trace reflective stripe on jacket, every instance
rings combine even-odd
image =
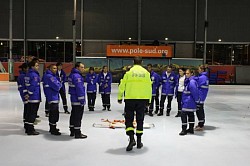
[[[40,76],[38,72],[39,71],[37,71],[33,69],[29,69],[26,75],[25,80],[25,84],[28,92],[29,98],[29,102],[32,103],[37,103],[41,102],[41,97],[40,80]]]
[[[85,90],[84,81],[82,76],[80,72],[80,71],[75,68],[73,68],[68,78],[69,91],[71,103],[73,105],[85,105]]]
[[[199,101],[198,85],[193,76],[189,77],[191,78],[186,78],[185,81],[185,87],[182,96],[182,111],[196,112],[196,106]]]

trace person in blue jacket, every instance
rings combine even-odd
[[[86,104],[85,93],[84,79],[83,79],[82,75],[84,71],[84,64],[80,63],[82,62],[77,62],[71,72],[68,78],[69,91],[72,109],[70,117],[70,136],[75,136],[76,139],[82,139],[87,138],[87,135],[82,134],[81,131],[81,122],[84,110],[84,105]]]
[[[62,65],[64,65],[60,62],[59,62],[55,65],[57,66],[57,70],[56,74],[58,78],[62,85],[62,86],[59,92],[62,100],[64,111],[65,114],[70,114],[70,111],[69,113],[67,103],[66,92],[65,85],[66,79],[66,77],[67,79],[66,74],[62,68]]]
[[[197,78],[198,87],[200,100],[199,104],[197,104],[197,109],[196,114],[198,118],[199,121],[197,126],[195,128],[196,131],[202,131],[204,130],[205,116],[204,109],[204,105],[208,92],[209,88],[209,84],[208,73],[204,71],[206,71],[206,67],[203,65],[202,65],[198,67],[199,76]]]
[[[26,131],[26,126],[25,121],[26,123],[25,117],[26,119],[27,110],[28,96],[29,98],[25,84],[25,77],[28,70],[28,65],[25,63],[24,63],[18,67],[21,69],[18,74],[20,74],[17,79],[18,90],[20,94],[20,96],[23,102],[24,106],[23,115],[24,128]]]
[[[34,124],[37,114],[41,100],[40,78],[40,76],[38,72],[39,66],[38,62],[34,61],[31,61],[29,64],[29,69],[26,75],[25,80],[25,86],[26,86],[29,97],[27,108],[27,118],[25,118],[26,122],[26,131],[27,135],[39,135],[39,131],[38,133],[34,128]]]
[[[178,111],[176,116],[174,117],[181,117],[182,103],[182,96],[184,89],[184,83],[186,78],[185,73],[185,68],[181,68],[177,69],[179,70],[179,75],[177,77],[177,82],[175,92],[175,96],[177,99],[178,107]]]
[[[57,70],[57,66],[53,64],[51,64],[49,70],[46,71],[46,77],[44,77],[45,79],[43,80],[46,87],[46,99],[49,105],[49,122],[50,130],[49,130],[52,135],[62,135],[56,127],[59,120],[59,90],[60,90],[62,85],[61,84],[56,75]]]
[[[161,80],[159,75],[155,72],[152,69],[152,64],[148,64],[147,67],[147,69],[150,74],[151,79],[152,83],[152,96],[151,103],[149,107],[149,116],[153,116],[154,100],[156,104],[156,110],[154,111],[158,113],[159,107],[159,92],[160,80]]]
[[[45,101],[45,116],[48,117],[49,117],[49,106],[46,95],[48,94],[47,89],[48,89],[48,85],[44,83],[44,80],[46,80],[48,69],[49,71],[50,66],[50,64],[46,69],[44,73],[43,74],[42,80],[41,81],[43,84],[43,89],[46,100]]]
[[[182,96],[182,110],[181,115],[182,127],[182,131],[178,134],[182,136],[188,134],[186,133],[194,134],[194,129],[195,119],[194,112],[195,112],[197,107],[197,103],[199,103],[199,96],[198,89],[198,85],[193,75],[193,71],[189,69],[187,69],[186,72],[186,77],[184,85],[184,90]],[[189,124],[189,128],[187,129],[188,124]]]
[[[111,108],[110,101],[111,88],[112,80],[112,75],[109,71],[108,73],[108,68],[107,66],[103,66],[103,69],[101,73],[99,74],[98,79],[99,88],[99,92],[101,95],[103,107],[102,111],[103,110],[104,112],[107,108],[108,111],[111,111],[110,106]]]
[[[94,111],[95,106],[96,94],[97,88],[97,84],[96,86],[98,79],[97,74],[95,74],[94,69],[94,67],[90,67],[89,69],[89,73],[86,75],[87,89],[88,106],[89,111]]]
[[[164,105],[166,99],[166,97],[168,101],[167,108],[166,116],[170,116],[171,106],[172,101],[174,94],[174,92],[176,84],[176,76],[174,72],[172,70],[172,66],[170,65],[168,65],[166,71],[165,70],[162,74],[161,80],[162,88],[161,94],[160,107],[160,111],[158,115],[156,116],[161,116],[163,115]]]

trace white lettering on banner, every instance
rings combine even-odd
[[[135,54],[137,53],[144,54],[142,53],[147,54],[157,53],[161,54],[163,53],[168,54],[168,50],[164,50],[148,49],[142,49],[139,48],[135,49],[111,49],[111,52],[114,53],[124,53]]]

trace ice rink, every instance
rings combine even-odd
[[[117,103],[117,84],[113,84],[111,100],[111,112],[105,111],[101,111],[102,107],[100,94],[97,95],[96,108],[94,112],[89,112],[86,105],[82,123],[82,132],[88,135],[88,139],[78,140],[70,137],[68,127],[69,115],[63,113],[62,104],[60,103],[60,119],[58,126],[63,135],[59,136],[50,135],[48,131],[48,120],[45,116],[44,109],[44,95],[43,101],[40,105],[39,114],[42,122],[34,127],[41,133],[37,136],[28,136],[24,133],[22,119],[22,114],[23,106],[18,92],[16,83],[8,83],[0,82],[0,165],[3,166],[76,166],[135,166],[139,165],[148,166],[231,166],[250,166],[250,86],[219,85],[211,86],[205,106],[206,118],[205,130],[202,132],[197,132],[193,135],[179,136],[178,134],[181,130],[181,122],[180,118],[175,118],[177,107],[177,103],[175,98],[172,103],[172,109],[170,117],[163,116],[145,117],[145,122],[155,124],[155,128],[144,130],[143,140],[144,146],[141,150],[135,148],[130,152],[126,152],[126,147],[128,143],[128,138],[125,134],[125,129],[94,128],[92,125],[98,122],[102,119],[123,119],[122,115],[124,104],[121,105]],[[68,105],[70,105],[68,94]]]

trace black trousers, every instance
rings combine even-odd
[[[67,102],[65,90],[64,92],[62,87],[59,91],[59,93],[61,97],[63,104],[64,111],[68,111]]]
[[[27,103],[25,104],[24,104],[23,117],[24,127],[25,125],[25,124],[27,116],[28,107],[28,103]]]
[[[171,110],[171,105],[173,97],[174,96],[161,95],[160,106],[160,110],[164,110],[164,104],[167,97],[168,102],[167,107],[167,112],[170,112]]]
[[[198,120],[199,121],[198,124],[199,127],[203,127],[205,123],[205,117],[204,108],[204,104],[197,104],[197,108],[196,113]]]
[[[183,92],[177,92],[177,99],[178,107],[178,111],[181,111],[182,109],[182,96]]]
[[[49,104],[49,124],[52,125],[56,126],[56,124],[59,120],[59,103],[53,103]]]
[[[27,106],[27,113],[25,119],[26,128],[27,132],[31,132],[34,131],[34,124],[37,114],[37,112],[39,108],[40,103],[28,103]]]
[[[149,113],[152,113],[153,112],[154,104],[154,99],[155,101],[156,96],[152,96],[151,101],[151,103],[149,107]],[[147,110],[146,111],[147,113]]]
[[[159,109],[159,89],[156,90],[156,94],[157,95],[153,96],[152,95],[151,102],[149,109],[149,112],[152,112],[154,107],[154,101],[155,103],[155,108],[157,112]]]
[[[155,99],[155,103],[156,105],[155,106],[156,110],[159,110],[159,105],[160,107],[159,102],[159,87],[156,91],[156,95],[154,99]]]
[[[193,129],[195,121],[194,112],[182,111],[181,114],[182,128],[182,130],[186,131],[185,130],[187,129],[187,125],[189,124],[189,128],[192,129]]]
[[[81,123],[84,111],[84,106],[78,105],[72,105],[72,110],[70,116],[70,128],[74,128],[76,130],[80,130],[81,128]]]
[[[92,92],[94,93],[87,93],[88,103],[88,108],[94,108],[95,104],[96,96],[96,92]]]
[[[107,108],[105,107],[110,108],[110,94],[101,94],[101,95],[103,106],[103,107]]]
[[[49,113],[49,111],[50,107],[48,102],[46,98],[45,105],[45,113]]]
[[[148,102],[148,100],[141,99],[126,99],[125,102],[125,116],[126,134],[129,136],[134,135],[134,126],[133,124],[134,120],[134,116],[136,112],[136,123],[137,121],[136,134],[137,136],[141,136],[143,133],[144,114],[144,110],[146,105]]]

